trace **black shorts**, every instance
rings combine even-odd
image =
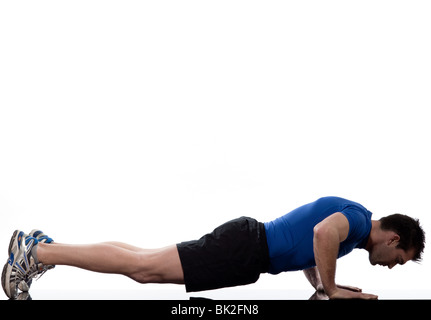
[[[179,254],[184,274],[184,280],[187,292],[208,290],[247,284],[253,283],[257,281],[261,273],[267,272],[269,267],[269,255],[264,225],[254,219],[246,217],[242,217],[230,221],[218,227],[211,233],[205,235],[198,240],[184,242],[177,244]]]

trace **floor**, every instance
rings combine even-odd
[[[21,294],[19,298],[25,300],[29,299],[36,300],[189,300],[195,298],[200,298],[220,300],[325,300],[326,296],[316,293],[311,290],[251,290],[243,289],[232,292],[224,290],[216,290],[205,292],[191,293],[187,293],[182,290],[161,289],[151,290],[123,290],[78,290],[74,289],[70,290],[64,289],[54,291],[50,290],[34,290],[30,293]],[[421,290],[417,291],[389,290],[376,290],[372,292],[377,294],[380,300],[387,300],[426,299],[431,299],[431,291]],[[5,300],[6,296],[2,295],[1,300]]]

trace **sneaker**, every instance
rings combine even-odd
[[[54,240],[46,235],[40,230],[36,229],[34,229],[28,234],[32,237],[33,237],[39,241],[37,242],[44,243],[49,243],[47,244],[54,242]]]
[[[41,230],[37,229],[33,229],[28,235],[34,238],[40,243],[49,243],[47,244],[54,242],[54,240],[43,233]],[[31,286],[32,282],[32,278],[31,278],[27,280],[28,281],[22,280],[18,285],[18,289],[19,289],[23,292],[28,292]],[[51,269],[55,267],[54,265],[48,265],[44,266],[47,270]],[[9,251],[9,255],[10,257],[10,253]]]
[[[18,285],[23,282],[27,283],[34,277],[45,272],[47,270],[43,264],[39,263],[32,253],[32,250],[36,248],[38,241],[37,239],[26,234],[22,231],[16,230],[12,235],[8,251],[10,253],[7,262],[4,266],[1,279],[3,290],[10,299],[15,299],[18,294]]]
[[[20,293],[19,293],[15,299],[12,300],[32,300],[31,295],[30,296],[29,292],[22,292]]]
[[[31,251],[37,240],[27,235],[22,231],[16,230],[12,235],[8,249],[9,258],[3,269],[2,276],[2,286],[4,291],[8,297],[14,299],[17,295],[17,285],[23,280],[27,280],[26,275],[31,266],[35,264],[32,256]]]

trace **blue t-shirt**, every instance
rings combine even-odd
[[[316,265],[314,257],[313,244],[313,227],[329,216],[336,212],[341,212],[348,219],[349,225],[349,230],[347,238],[340,244],[338,258],[343,256],[350,252],[355,248],[364,248],[367,242],[371,228],[371,217],[372,213],[358,203],[338,197],[323,197],[311,203],[304,205],[273,221],[264,223],[269,251],[270,262],[269,273],[273,274],[277,274],[284,271],[290,271],[303,270],[312,267]]]

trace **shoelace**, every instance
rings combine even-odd
[[[48,270],[53,268],[53,266],[45,266],[41,263],[37,264],[34,263],[30,268],[30,273],[26,275],[26,281],[28,281],[31,279],[35,279],[36,281]]]

